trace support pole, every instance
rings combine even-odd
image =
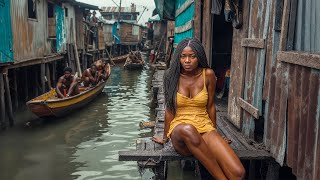
[[[2,129],[5,129],[6,128],[5,117],[6,119],[5,109],[5,105],[4,90],[4,84],[3,75],[4,74],[0,73],[0,125]]]
[[[40,66],[40,73],[41,87],[41,94],[42,94],[46,92],[45,77],[45,72],[46,66],[45,68],[46,65],[42,63]]]
[[[11,70],[13,71],[13,85],[14,93],[13,98],[14,104],[13,102],[14,107],[14,111],[15,111],[17,110],[19,105],[18,99],[18,95],[17,80],[17,74],[16,69]]]
[[[47,84],[49,89],[52,89],[52,86],[51,77],[49,64],[48,62],[46,65],[45,63],[46,72]]]
[[[3,75],[4,80],[5,94],[5,99],[7,112],[9,119],[9,125],[12,127],[14,124],[14,120],[12,108],[12,104],[10,91],[9,84],[8,74],[6,73],[4,74]]]

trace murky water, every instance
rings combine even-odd
[[[39,119],[28,111],[18,112],[16,118],[18,123],[15,127],[0,133],[0,180],[66,180],[70,179],[83,180],[111,179],[121,180],[130,179],[152,179],[154,175],[151,170],[146,170],[141,176],[136,162],[132,161],[128,162],[118,161],[118,150],[124,150],[135,149],[135,140],[140,137],[150,137],[154,134],[151,129],[140,129],[139,122],[144,121],[154,120],[154,111],[150,109],[149,104],[151,100],[150,92],[150,85],[153,73],[152,69],[148,67],[143,70],[137,71],[126,71],[120,66],[114,66],[112,69],[112,74],[108,81],[103,93],[87,106],[63,118],[43,120]],[[168,179],[184,180],[195,179],[191,171],[181,171],[179,162],[169,162]],[[32,122],[28,127],[24,123],[29,121]]]
[[[139,121],[154,119],[153,114],[149,107],[150,97],[150,83],[152,76],[152,70],[148,68],[140,71],[126,71],[120,66],[116,66],[112,68],[112,74],[102,94],[86,107],[64,118],[47,120],[41,120],[26,112],[22,112],[18,118],[20,122],[24,122],[32,119],[32,127],[25,127],[23,123],[19,124],[10,130],[0,133],[0,180],[34,180],[79,179],[77,180],[88,179],[92,180],[99,179],[152,179],[153,173],[148,169],[141,177],[136,162],[122,162],[118,161],[118,150],[135,149],[135,139],[141,137],[152,136],[152,132],[150,129],[142,130],[139,127]]]

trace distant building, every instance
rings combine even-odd
[[[135,23],[137,22],[137,18],[140,13],[136,11],[136,5],[132,3],[130,7],[121,7],[120,15],[120,19],[119,20],[123,22]],[[112,20],[116,21],[118,20],[119,12],[119,7],[102,7],[101,15],[107,20]]]

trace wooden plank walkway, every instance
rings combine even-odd
[[[223,136],[229,138],[232,142],[230,145],[239,157],[240,159],[247,160],[257,160],[270,159],[271,155],[266,151],[265,152],[264,147],[245,137],[228,121],[227,116],[227,109],[226,105],[218,101],[216,104],[217,110],[217,125],[219,133]],[[152,141],[150,136],[147,138],[143,138],[137,139],[137,146],[136,150],[126,151],[119,151],[119,161],[139,161],[138,163],[140,167],[156,167],[160,163],[165,161],[182,160],[195,160],[192,156],[188,157],[182,156],[172,149],[165,148],[161,145]],[[160,69],[157,69],[154,75],[152,82],[153,100],[156,104],[155,108],[156,112],[156,121],[154,129],[154,135],[162,136],[164,131],[164,103],[163,80],[164,70]]]

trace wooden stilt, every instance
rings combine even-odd
[[[34,72],[34,76],[32,76],[36,78],[33,78],[34,82],[34,86],[35,88],[36,86],[35,91],[34,97],[35,97],[39,95],[39,83],[38,79],[39,75],[37,72],[38,72],[37,66],[35,66],[31,69],[34,69],[33,74]]]
[[[69,44],[70,48],[70,62],[69,67],[71,67],[73,71],[74,73],[75,71],[76,70],[74,65],[75,59],[74,48],[72,44]]]
[[[24,98],[26,103],[29,99],[28,84],[28,73],[26,68],[23,68],[23,72],[24,76],[23,75],[24,81],[24,86],[25,94],[24,92],[25,97]]]
[[[13,88],[14,92],[13,97],[13,103],[14,111],[15,111],[17,110],[19,105],[18,99],[18,95],[17,80],[17,74],[16,69],[11,70],[13,71]]]
[[[70,44],[66,44],[67,50],[67,66],[70,66],[71,64],[71,55]]]
[[[56,62],[54,62],[56,61],[52,62],[52,75],[53,87],[55,87],[57,82],[56,77],[57,76],[56,71]]]
[[[255,166],[256,168],[255,164],[256,166],[256,161],[254,160],[250,160],[250,163],[248,177],[249,175],[248,179],[250,180],[254,180],[255,178],[255,171],[256,173],[255,169],[256,170]]]
[[[268,167],[267,175],[266,176],[266,180],[272,180],[279,179],[279,173],[280,165],[274,161],[270,161]]]
[[[46,73],[45,75],[46,66],[45,64],[41,64],[40,67],[40,74],[41,88],[41,94],[45,93],[46,92],[45,77]]]
[[[85,58],[86,54],[85,56],[86,53],[84,47],[82,50],[82,59],[81,57],[82,61],[82,72],[87,69],[87,63]]]
[[[4,89],[4,84],[3,75],[4,74],[0,73],[0,125],[2,129],[5,129],[6,127],[5,119],[6,117],[5,104]]]
[[[3,74],[4,81],[5,93],[5,98],[7,114],[9,118],[9,125],[12,127],[14,124],[14,120],[12,108],[12,103],[10,89],[8,75],[7,73],[5,74]]]
[[[48,64],[45,64],[46,71],[45,69],[46,75],[48,88],[51,89],[52,87],[51,76],[50,69],[49,65],[51,64],[47,63]]]

